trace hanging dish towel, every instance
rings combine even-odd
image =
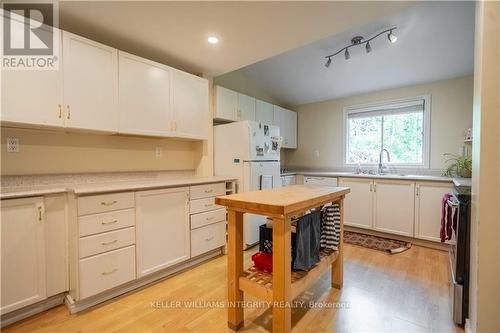
[[[336,203],[334,204],[323,207],[322,212],[321,237],[321,248],[333,250],[338,250],[338,246],[340,241],[340,205]]]
[[[296,228],[296,254],[292,269],[299,270],[308,270],[313,266],[320,261],[319,250],[320,252],[321,222],[321,212],[318,210],[304,216],[297,221]]]

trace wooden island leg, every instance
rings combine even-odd
[[[338,248],[338,256],[336,260],[332,263],[331,282],[331,287],[338,289],[342,289],[343,285],[343,220],[343,198],[338,202],[340,211],[340,236]]]
[[[228,327],[235,331],[239,330],[243,325],[244,321],[242,304],[243,300],[243,293],[239,287],[239,278],[243,272],[243,213],[230,210],[228,210],[228,243],[227,247],[228,263],[227,267],[228,281]]]
[[[292,300],[290,299],[291,293],[291,222],[289,217],[285,218],[273,218],[272,222],[273,228],[273,308],[272,312],[273,316],[273,332],[287,333],[291,331],[291,310],[290,305]]]

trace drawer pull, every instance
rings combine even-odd
[[[213,216],[209,217],[207,217],[206,220],[207,221],[213,220],[215,217]]]
[[[101,205],[106,206],[111,206],[117,203],[117,202],[115,199],[114,201],[106,202],[101,202]]]
[[[113,244],[117,242],[119,240],[117,239],[114,240],[109,242],[102,242],[101,244],[104,246]]]
[[[119,269],[115,268],[114,269],[110,271],[106,271],[101,273],[103,275],[109,275],[114,273]]]
[[[210,241],[214,239],[214,236],[210,236],[212,237],[205,238],[205,241]]]
[[[105,222],[101,222],[101,225],[110,225],[118,222],[118,220],[112,220],[114,221]]]
[[[212,193],[213,191],[213,189],[209,189],[211,190],[206,190],[203,192],[208,193]]]
[[[211,207],[215,204],[211,203],[210,204],[206,204],[203,206],[207,207]]]

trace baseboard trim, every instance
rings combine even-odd
[[[25,307],[5,314],[1,316],[1,320],[0,327],[4,328],[3,327],[11,324],[26,318],[37,314],[44,311],[62,304],[64,305],[65,293],[61,293],[50,297],[42,301]]]
[[[159,282],[174,275],[200,264],[210,259],[214,258],[223,254],[223,248],[219,248],[199,256],[160,271],[153,273],[149,275],[132,281],[83,300],[75,301],[68,293],[66,296],[64,301],[71,314],[77,313],[110,300],[116,297],[125,295],[126,294]]]
[[[449,245],[445,243],[439,243],[431,241],[425,240],[409,237],[393,234],[362,228],[344,225],[344,230],[362,233],[376,236],[390,238],[408,242],[410,242],[415,245],[444,251],[448,251]]]

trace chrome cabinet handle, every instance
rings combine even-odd
[[[212,193],[213,191],[213,189],[209,189],[211,190],[206,190],[203,192],[208,193]]]
[[[210,204],[206,204],[203,206],[207,207],[210,207],[214,205],[215,204],[211,203]]]
[[[104,246],[113,244],[117,242],[119,240],[117,239],[114,240],[109,242],[102,242],[101,244]]]
[[[112,220],[114,221],[105,222],[101,222],[102,225],[110,225],[118,222],[118,220]]]
[[[67,119],[71,119],[70,107],[68,103],[67,108]]]
[[[60,104],[58,104],[59,115],[59,119],[62,119],[62,105]]]
[[[106,206],[111,206],[117,203],[117,202],[115,199],[114,201],[108,202],[101,202],[101,205]]]
[[[115,268],[114,269],[110,271],[106,271],[101,273],[103,275],[108,275],[113,273],[117,271],[119,269]]]
[[[370,183],[370,192],[373,192],[373,185],[374,184]]]
[[[377,190],[377,185],[376,182],[373,186],[374,190],[375,193]]]
[[[204,239],[207,241],[209,241],[214,239],[214,236],[212,236]]]
[[[37,208],[38,210],[38,220],[39,222],[43,221],[43,208],[40,204]]]
[[[213,220],[215,217],[213,216],[209,217],[207,217],[206,220],[207,221]]]
[[[417,184],[416,189],[416,196],[419,196],[419,187]]]

